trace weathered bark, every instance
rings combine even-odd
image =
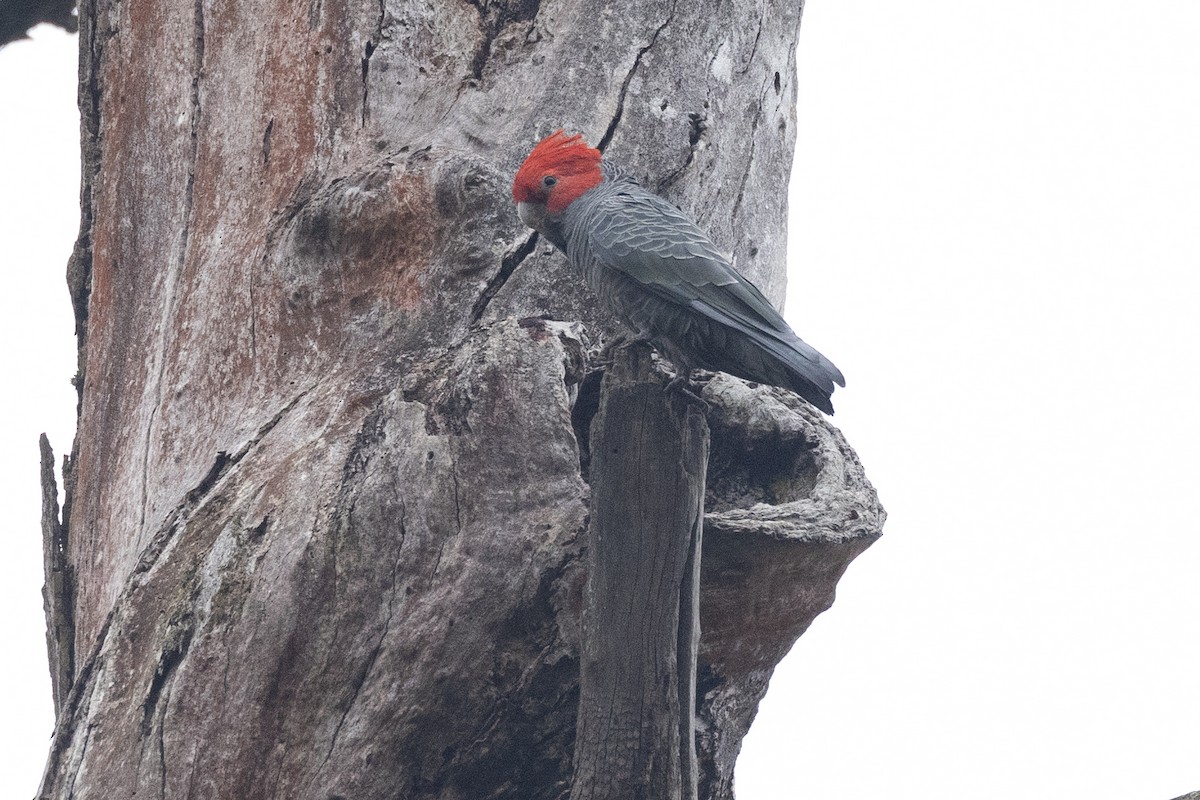
[[[855,454],[840,433],[814,409],[792,394],[778,389],[750,386],[729,376],[719,375],[705,389],[712,439],[701,573],[701,617],[703,627],[698,670],[698,744],[702,798],[732,798],[732,768],[775,666],[816,617],[832,605],[837,582],[850,562],[878,538],[885,516]]]
[[[42,508],[41,524],[42,528],[44,573],[43,602],[47,625],[46,637],[54,706],[57,714],[73,681],[73,646],[74,626],[71,617],[72,610],[73,582],[67,558],[65,532],[61,522],[53,453],[46,435],[40,437]],[[64,462],[64,473],[70,466]]]
[[[600,406],[589,433],[593,449],[590,474],[592,489],[583,626],[578,735],[575,744],[571,800],[603,800],[607,798],[695,800],[697,788],[694,725],[698,607],[695,600],[708,450],[708,431],[699,402],[663,390],[668,379],[652,368],[648,349],[619,349],[603,382]]]
[[[300,7],[261,0],[84,0],[81,9],[82,227],[68,273],[80,336],[80,414],[60,532],[76,591],[51,598],[73,624],[72,686],[62,705],[40,797],[560,798],[570,781],[578,697],[581,540],[588,518],[588,424],[598,404],[598,377],[588,359],[607,322],[567,264],[519,225],[507,194],[512,172],[537,137],[561,125],[580,130],[695,215],[771,297],[782,296],[786,181],[795,131],[793,75],[799,5],[562,2],[474,4],[323,0]],[[697,707],[701,797],[730,798],[734,759],[774,664],[825,606],[845,565],[877,536],[884,516],[853,454],[834,428],[786,393],[719,377],[705,389],[712,440],[700,591],[702,621]]]

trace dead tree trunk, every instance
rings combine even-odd
[[[793,74],[799,3],[557,2],[451,3],[239,0],[84,0],[80,8],[84,172],[81,234],[68,273],[80,338],[80,416],[60,523],[46,515],[53,615],[51,655],[62,698],[40,797],[561,798],[571,781],[580,670],[581,548],[589,514],[590,427],[602,380],[590,355],[609,324],[564,260],[519,225],[507,194],[512,172],[535,139],[561,125],[582,132],[696,217],[770,297],[782,297],[786,182],[795,132]],[[878,534],[884,517],[855,457],[838,432],[794,396],[720,376],[705,389],[711,438],[699,597],[703,623],[696,694],[699,797],[730,798],[734,760],[774,665],[831,598],[841,572]]]

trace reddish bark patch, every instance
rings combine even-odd
[[[421,173],[393,171],[390,179],[379,192],[367,201],[353,218],[347,232],[351,239],[344,271],[346,297],[352,306],[367,297],[375,297],[405,311],[414,310],[419,304],[423,291],[423,276],[435,262],[439,221],[428,200],[430,193],[425,177]]]

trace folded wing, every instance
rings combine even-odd
[[[830,399],[835,383],[844,386],[844,377],[834,364],[798,337],[762,293],[732,267],[729,260],[690,219],[666,201],[632,184],[607,196],[592,218],[589,236],[590,249],[598,265],[622,275],[667,304],[666,314],[684,315],[686,319],[663,319],[653,325],[662,336],[688,330],[687,341],[674,341],[702,365],[746,378],[791,389],[828,413],[833,413]]]

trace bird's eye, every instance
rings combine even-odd
[[[552,175],[546,175],[542,180],[542,185],[548,188],[553,187],[557,182],[557,178]]]

